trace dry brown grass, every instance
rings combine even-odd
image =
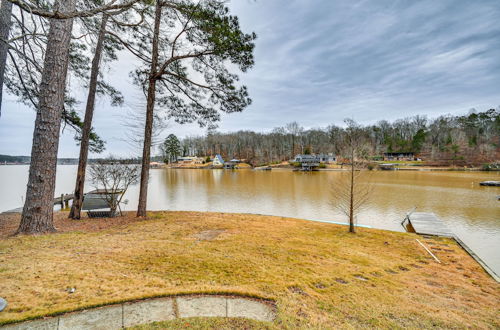
[[[241,329],[239,330],[254,329],[265,330],[272,329],[272,325],[266,322],[261,322],[248,319],[238,318],[232,318],[213,317],[209,318],[200,318],[176,319],[171,321],[157,322],[150,324],[129,328],[135,330],[146,330],[167,329],[171,330],[192,329],[207,329],[228,330]]]
[[[145,220],[138,221],[130,214],[123,218],[109,219],[87,219],[77,222],[65,219],[65,214],[57,214],[56,225],[60,233],[40,236],[5,237],[15,229],[19,216],[1,219],[3,236],[0,240],[0,294],[10,302],[8,308],[0,314],[1,323],[127,300],[181,293],[235,293],[275,299],[278,306],[278,317],[273,326],[289,328],[374,327],[450,327],[499,328],[500,287],[482,270],[479,265],[449,239],[424,239],[443,263],[436,264],[415,241],[416,235],[360,228],[356,235],[347,233],[344,226],[268,216],[190,212],[154,212]],[[218,235],[209,240],[199,239],[200,233],[217,231]],[[67,287],[76,287],[76,293],[67,293]]]

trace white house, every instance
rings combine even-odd
[[[215,166],[222,166],[224,165],[224,161],[220,154],[218,154],[214,157],[212,165],[213,164]]]

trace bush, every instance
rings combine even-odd
[[[368,170],[372,171],[375,167],[373,164],[368,164],[367,167]]]
[[[299,162],[291,162],[290,164],[295,167],[301,167],[301,163]]]
[[[320,163],[319,166],[319,168],[326,168],[326,164],[324,163]]]

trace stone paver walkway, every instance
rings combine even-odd
[[[177,318],[200,317],[241,317],[261,321],[274,321],[276,313],[276,308],[273,302],[244,297],[213,295],[197,295],[195,296],[183,296],[160,298],[129,302],[68,313],[59,316],[7,325],[0,328],[5,329],[26,329],[55,330],[78,329],[94,330],[103,329],[120,329],[137,325],[170,320]]]

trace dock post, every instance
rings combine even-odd
[[[61,201],[60,199],[61,205],[61,209],[64,209],[64,194],[61,194]]]
[[[69,200],[70,200],[68,195],[65,195],[64,203],[64,207],[65,209],[69,208]]]

